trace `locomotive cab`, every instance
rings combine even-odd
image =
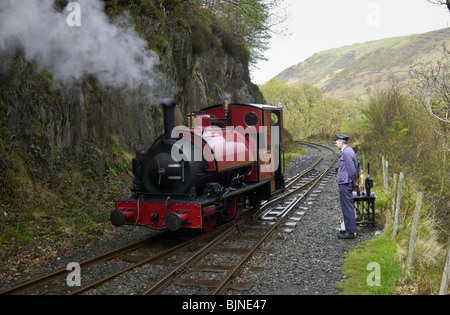
[[[248,140],[254,142],[255,149],[255,158],[254,172],[246,178],[246,182],[251,182],[266,183],[266,186],[259,189],[259,193],[263,200],[270,200],[272,195],[282,192],[285,188],[284,181],[285,164],[284,161],[284,152],[282,147],[283,141],[283,109],[281,108],[268,105],[256,104],[229,104],[225,103],[204,109],[202,113],[210,116],[212,125],[220,126],[222,128],[233,128],[244,135]]]

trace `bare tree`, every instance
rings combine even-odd
[[[450,52],[444,43],[441,49],[439,49],[443,55],[442,59],[433,64],[424,65],[413,67],[410,71],[410,75],[415,80],[417,88],[416,90],[422,104],[427,110],[431,116],[446,124],[450,124]]]
[[[445,5],[448,9],[450,12],[450,0],[429,0],[427,1],[433,4],[440,5]]]

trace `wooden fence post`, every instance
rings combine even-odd
[[[389,174],[388,170],[389,168],[389,164],[387,160],[386,160],[384,156],[382,156],[382,162],[383,176],[383,180],[385,188],[388,193],[389,189],[389,179],[388,174]]]
[[[401,204],[402,193],[402,189],[404,178],[404,174],[405,173],[401,172],[398,186],[398,190],[396,204],[396,210],[395,215],[394,228],[393,235],[394,237],[397,236],[397,232],[398,226],[399,216]]]
[[[439,295],[446,295],[448,291],[449,283],[450,275],[449,277],[450,269],[450,237],[449,235],[447,248],[445,256],[445,263],[442,277],[440,287]]]
[[[413,259],[414,247],[416,239],[416,235],[417,233],[419,220],[423,197],[423,193],[419,191],[417,198],[416,206],[413,219],[413,223],[411,231],[409,247],[407,259],[407,270],[411,267],[413,263]]]
[[[398,174],[394,174],[393,179],[392,197],[392,211],[391,215],[395,215],[396,199],[397,186],[398,178]]]

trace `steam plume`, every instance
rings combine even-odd
[[[96,0],[77,0],[81,9],[81,26],[68,26],[67,19],[71,11],[65,10],[59,12],[54,9],[54,0],[0,0],[0,52],[10,50],[15,47],[20,46],[28,60],[36,60],[39,65],[53,74],[55,78],[65,83],[71,83],[79,81],[86,75],[94,75],[103,86],[132,89],[143,88],[150,91],[161,91],[161,87],[156,86],[164,80],[164,76],[155,67],[159,62],[159,57],[155,52],[147,48],[147,43],[135,30],[130,18],[124,15],[113,25],[104,12],[104,5],[102,1]]]

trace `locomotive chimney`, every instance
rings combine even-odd
[[[166,140],[172,139],[171,134],[174,128],[176,127],[175,122],[175,108],[177,104],[176,102],[172,101],[164,101],[160,104],[163,106],[164,110],[164,131]]]

